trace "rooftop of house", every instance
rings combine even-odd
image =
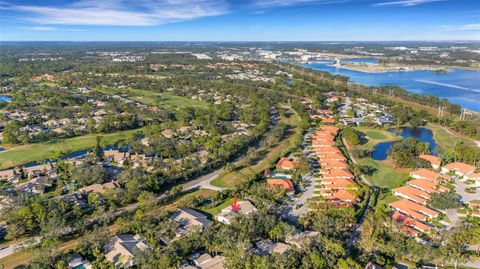
[[[429,180],[424,179],[420,178],[422,179],[416,179],[406,182],[406,184],[411,186],[415,188],[421,189],[429,193],[435,193],[447,191],[449,190],[447,187],[443,186]]]
[[[427,207],[411,201],[406,199],[401,199],[401,200],[390,203],[389,206],[414,218],[418,220],[424,221],[429,217],[437,217],[439,213],[436,211]]]
[[[290,179],[286,178],[267,178],[267,184],[272,187],[280,187],[285,189],[288,191],[294,191],[294,187]]]
[[[95,184],[83,187],[78,190],[80,192],[93,192],[102,193],[106,190],[118,188],[119,187],[118,183],[114,182],[106,182],[108,183],[100,184]]]
[[[423,223],[403,214],[397,211],[394,211],[391,217],[395,220],[401,224],[408,226],[422,232],[426,232],[430,230],[431,230],[431,226],[429,226]]]
[[[174,212],[170,218],[179,224],[186,228],[195,227],[207,228],[208,227],[212,225],[212,221],[208,220],[207,216],[206,216],[202,214],[201,213],[189,208],[179,208]]]
[[[443,168],[450,170],[454,170],[459,172],[465,175],[465,174],[473,172],[476,170],[476,167],[465,163],[459,162],[454,162],[443,166]]]
[[[278,161],[276,166],[283,169],[295,169],[297,167],[298,163],[296,161],[288,159],[287,157],[283,157]]]
[[[430,195],[426,192],[416,188],[409,186],[401,186],[403,187],[396,188],[391,191],[395,194],[401,194],[408,197],[418,203],[424,204],[430,197]]]
[[[419,155],[419,158],[423,159],[430,162],[433,165],[440,166],[441,162],[441,159],[438,157],[431,155],[421,154],[423,155]]]
[[[235,213],[230,205],[223,209],[222,210],[216,217],[221,217],[225,218],[229,220],[238,215],[246,215],[252,212],[257,211],[256,207],[251,203],[248,201],[241,201],[237,203],[240,209],[236,212]]]
[[[205,253],[194,259],[193,262],[198,268],[205,269],[224,269],[225,257],[218,255],[214,257],[213,257],[209,254]]]
[[[118,265],[125,264],[132,260],[137,252],[145,250],[149,247],[146,244],[144,239],[137,235],[127,234],[120,234],[113,237],[104,247],[104,251],[106,259],[113,263],[114,265]]]
[[[358,196],[355,194],[347,190],[343,189],[338,189],[340,190],[323,190],[322,194],[325,200],[331,201],[332,200],[336,201],[349,202],[353,202],[357,200],[358,200]]]
[[[417,177],[420,177],[433,182],[438,183],[440,179],[444,179],[445,180],[449,178],[439,173],[437,173],[433,171],[422,168],[420,169],[410,172],[410,175],[413,175]]]
[[[280,254],[281,255],[285,253],[287,251],[291,249],[292,248],[288,245],[284,243],[278,242],[274,243],[270,240],[268,239],[266,240],[260,240],[255,242],[256,248],[257,251],[262,255]]]

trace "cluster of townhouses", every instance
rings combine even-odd
[[[451,191],[445,184],[452,181],[451,175],[464,178],[461,180],[470,180],[475,179],[480,182],[478,174],[474,173],[475,167],[464,163],[454,162],[441,167],[441,158],[430,155],[420,155],[419,157],[431,163],[431,170],[423,168],[410,172],[410,176],[411,180],[407,181],[405,186],[393,189],[392,194],[403,199],[390,203],[389,206],[392,210],[391,217],[400,224],[403,232],[407,235],[417,237],[421,234],[428,234],[433,228],[432,222],[442,216],[440,212],[428,206],[428,202],[433,194]],[[479,215],[479,207],[473,202],[470,206],[473,211],[473,215]]]
[[[340,129],[333,126],[321,126],[314,134],[312,138],[312,145],[314,153],[318,158],[318,162],[320,169],[321,178],[316,181],[316,192],[320,194],[325,200],[336,204],[345,205],[350,205],[359,199],[356,193],[358,187],[354,180],[354,176],[348,169],[348,165],[345,157],[335,144],[335,137]]]

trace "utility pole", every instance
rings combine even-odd
[[[393,89],[390,89],[389,92],[389,99],[392,99],[393,97]]]

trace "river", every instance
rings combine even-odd
[[[328,72],[335,75],[340,75],[349,77],[351,81],[371,86],[397,85],[409,91],[421,94],[430,94],[442,98],[446,98],[451,102],[460,105],[465,108],[480,112],[480,71],[456,69],[450,69],[448,73],[442,74],[424,70],[418,71],[406,71],[390,72],[370,73],[358,71],[332,66],[333,61],[324,60],[318,63],[304,64],[301,66],[305,67]],[[375,62],[375,58],[359,59],[354,59],[342,60],[342,62],[363,63],[370,63]]]

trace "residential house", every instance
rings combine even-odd
[[[476,167],[474,166],[459,162],[454,162],[443,166],[441,169],[442,173],[446,174],[447,173],[451,171],[456,172],[454,173],[458,176],[464,176],[470,173],[473,173],[476,169]]]
[[[68,269],[91,269],[92,267],[92,266],[88,260],[82,259],[84,258],[77,253],[73,253],[67,260],[68,265]]]
[[[420,221],[425,221],[430,218],[435,218],[439,216],[439,213],[436,211],[427,207],[406,199],[401,200],[390,203],[389,204],[390,208],[391,208],[404,214]]]
[[[208,220],[207,216],[204,215],[192,209],[188,208],[180,208],[173,213],[170,219],[177,223],[178,226],[175,232],[177,238],[181,237],[185,235],[189,232],[196,231],[202,231],[206,228],[210,227],[212,225],[212,221]]]
[[[426,204],[427,200],[430,199],[430,194],[422,190],[409,186],[401,186],[403,187],[396,188],[392,190],[392,193],[397,196],[413,201],[420,204]]]
[[[214,257],[213,258],[210,254],[204,253],[206,254],[198,255],[200,256],[195,255],[196,257],[192,259],[192,264],[193,262],[194,267],[191,268],[210,269],[222,269],[226,268],[224,264],[225,262],[225,257],[218,255]]]
[[[425,169],[421,168],[423,169],[418,169],[414,171],[410,172],[410,177],[414,178],[415,179],[423,179],[436,183],[438,183],[443,180],[448,180],[448,177],[439,173],[437,173],[433,171]]]
[[[284,243],[279,242],[273,243],[271,240],[267,239],[265,240],[260,240],[255,242],[256,248],[256,252],[260,255],[268,255],[277,254],[282,255],[286,252],[292,248],[288,245]]]
[[[236,212],[233,210],[231,206],[229,206],[223,209],[222,210],[219,214],[215,216],[215,219],[220,222],[226,224],[231,224],[231,221],[234,217],[243,215],[247,215],[253,212],[257,211],[256,207],[248,201],[242,201],[237,203],[240,209]]]
[[[436,170],[440,168],[441,163],[441,159],[438,157],[432,155],[428,155],[422,154],[423,155],[419,155],[419,158],[423,159],[427,161],[431,164],[432,168]]]
[[[296,246],[298,248],[302,248],[303,245],[307,243],[307,241],[308,241],[314,238],[319,235],[319,232],[311,231],[306,231],[302,232],[296,232],[295,234],[291,235],[290,234],[286,236],[286,243]]]
[[[104,252],[105,258],[113,264],[116,268],[123,267],[130,267],[134,265],[134,261],[135,257],[138,253],[147,249],[148,247],[146,244],[145,240],[138,235],[126,234],[120,234],[113,237],[104,247]]]
[[[290,179],[286,178],[267,178],[267,184],[271,187],[277,187],[285,189],[288,192],[294,192],[295,190],[293,185]]]
[[[277,163],[276,167],[280,169],[289,170],[293,170],[298,166],[298,162],[295,161],[295,160],[284,157],[277,162]]]

